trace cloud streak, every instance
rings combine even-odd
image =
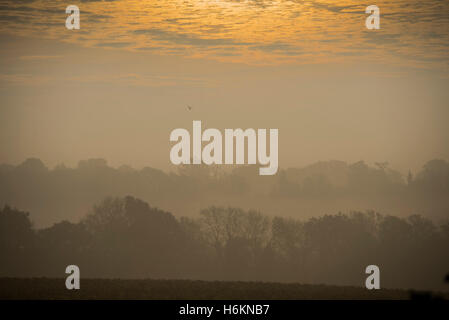
[[[155,52],[162,54],[182,54],[188,56],[250,63],[264,62],[273,63],[292,62],[301,63],[342,61],[349,59],[361,61],[381,58],[384,62],[414,65],[419,64],[431,64],[439,68],[448,68],[449,30],[449,2],[436,0],[420,1],[398,0],[394,2],[383,0],[376,1],[381,11],[381,31],[367,31],[363,24],[367,16],[364,12],[366,6],[355,0],[341,1],[332,0],[308,1],[245,1],[163,0],[155,2],[144,2],[135,0],[97,1],[83,1],[79,4],[81,12],[81,31],[69,31],[64,28],[66,4],[56,0],[6,1],[0,6],[0,32],[30,37],[61,40],[86,46]],[[304,48],[308,48],[306,56]]]

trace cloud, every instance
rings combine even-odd
[[[148,35],[153,39],[179,44],[185,45],[204,46],[210,46],[233,45],[249,45],[254,44],[249,42],[239,42],[232,39],[226,38],[202,38],[192,34],[182,33],[160,29],[150,28],[152,29],[143,29],[135,30],[134,33],[138,35],[144,34]]]
[[[81,29],[70,33],[64,28],[65,18],[65,4],[57,0],[37,1],[11,1],[2,1],[0,8],[0,34],[12,34],[30,38],[59,40],[83,46],[154,52],[158,54],[177,55],[252,63],[256,60],[275,63],[284,57],[290,61],[306,63],[322,61],[326,63],[335,59],[347,61],[358,58],[397,61],[401,59],[414,64],[413,56],[420,57],[420,61],[429,61],[448,66],[449,58],[446,52],[449,45],[449,1],[429,0],[425,1],[411,0],[400,0],[394,1],[380,0],[376,3],[381,9],[381,30],[369,31],[365,29],[366,5],[357,0],[341,2],[326,0],[297,0],[287,1],[255,0],[187,1],[164,0],[144,2],[131,0],[124,5],[107,1],[91,0],[81,1],[79,5],[81,10]],[[239,57],[241,59],[220,59],[224,57]]]
[[[58,59],[63,57],[59,55],[31,55],[29,56],[20,56],[19,59],[22,60],[43,60]]]
[[[119,48],[124,48],[129,46],[133,44],[132,42],[101,42],[103,43],[98,43],[94,46],[101,47]]]
[[[14,86],[19,85],[29,85],[33,86],[46,84],[47,83],[51,81],[51,80],[52,79],[47,76],[36,75],[30,74],[20,74],[16,73],[18,74],[0,74],[0,86],[4,87],[6,85],[10,85]]]
[[[362,5],[353,4],[355,5],[346,5],[342,6],[334,5],[323,3],[316,1],[311,1],[312,6],[318,9],[322,9],[335,13],[351,13],[351,11],[345,11],[348,9],[360,9]],[[364,12],[364,9],[359,11]]]
[[[205,79],[188,77],[168,76],[161,75],[132,73],[116,74],[95,74],[69,77],[64,81],[75,83],[109,84],[117,84],[141,87],[160,87],[181,85],[200,86],[202,87],[211,85],[210,81],[205,80]]]

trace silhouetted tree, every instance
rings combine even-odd
[[[14,209],[6,205],[3,209],[0,210],[0,255],[1,259],[0,268],[0,275],[4,276],[29,275],[32,261],[31,260],[32,253],[35,245],[35,233],[32,228],[32,224],[29,218],[29,213]]]

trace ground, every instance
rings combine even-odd
[[[0,278],[0,299],[183,299],[195,300],[210,299],[265,299],[269,300],[283,299],[287,300],[292,299],[409,299],[411,293],[406,290],[394,290],[388,289],[370,290],[360,287],[316,285],[291,284],[252,282],[223,282],[180,280],[132,280],[110,279],[81,279],[80,290],[67,290],[65,286],[65,279],[33,278],[26,279],[8,278]]]

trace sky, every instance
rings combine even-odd
[[[139,168],[145,166],[169,169],[170,132],[176,128],[192,129],[192,120],[201,120],[204,126],[223,130],[227,128],[279,128],[279,166],[296,167],[319,161],[336,159],[351,162],[364,160],[369,163],[388,161],[392,167],[405,171],[420,169],[425,162],[434,158],[449,159],[449,133],[447,122],[449,118],[449,2],[433,0],[421,1],[376,1],[372,3],[357,1],[147,1],[55,1],[14,0],[0,2],[0,163],[18,164],[29,157],[39,157],[50,167],[62,163],[73,166],[81,159],[102,157],[114,166],[126,164]],[[81,30],[67,30],[65,7],[71,4],[80,7]],[[380,8],[380,30],[367,30],[365,8],[373,3]]]

